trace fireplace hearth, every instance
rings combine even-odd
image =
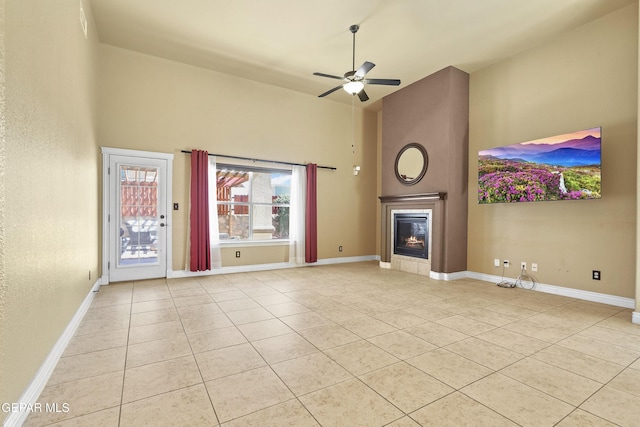
[[[401,255],[418,258],[428,259],[429,225],[429,220],[428,213],[398,213],[394,215],[394,240],[393,253],[396,255]]]

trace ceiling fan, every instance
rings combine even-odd
[[[366,61],[356,70],[355,67],[355,37],[356,33],[359,29],[359,25],[351,25],[349,29],[353,35],[353,51],[352,70],[345,73],[343,77],[317,72],[312,73],[315,75],[344,81],[344,83],[321,94],[317,97],[324,97],[342,88],[348,93],[352,95],[358,95],[361,102],[366,102],[369,98],[364,90],[364,84],[397,86],[401,84],[399,79],[369,79],[365,78],[366,74],[376,65],[374,63]]]

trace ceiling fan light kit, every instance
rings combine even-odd
[[[396,86],[400,85],[400,79],[365,79],[366,74],[376,65],[374,63],[366,61],[356,70],[355,67],[355,37],[356,33],[359,29],[359,25],[351,25],[349,29],[353,35],[352,64],[352,70],[345,73],[343,77],[317,72],[312,74],[322,77],[340,80],[344,80],[344,83],[325,92],[319,95],[319,97],[324,97],[342,88],[351,95],[358,95],[361,102],[366,102],[369,98],[364,89],[366,84],[377,85],[385,85]]]
[[[343,89],[348,93],[352,95],[355,95],[364,89],[364,83],[360,81],[349,81],[343,85]]]

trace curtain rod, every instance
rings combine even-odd
[[[243,157],[226,155],[209,153],[208,156],[213,156],[243,160],[256,161],[270,163],[289,165],[296,166],[307,166],[304,164],[296,163],[279,161],[269,160],[258,159]],[[337,169],[336,167],[324,166],[319,166],[318,164],[317,168],[333,170]],[[181,150],[182,153],[191,154],[191,151],[185,150]]]

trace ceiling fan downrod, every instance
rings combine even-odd
[[[350,26],[350,28],[349,28],[353,35],[352,59],[352,71],[355,72],[355,42],[356,34],[359,29],[359,25],[355,24]]]

